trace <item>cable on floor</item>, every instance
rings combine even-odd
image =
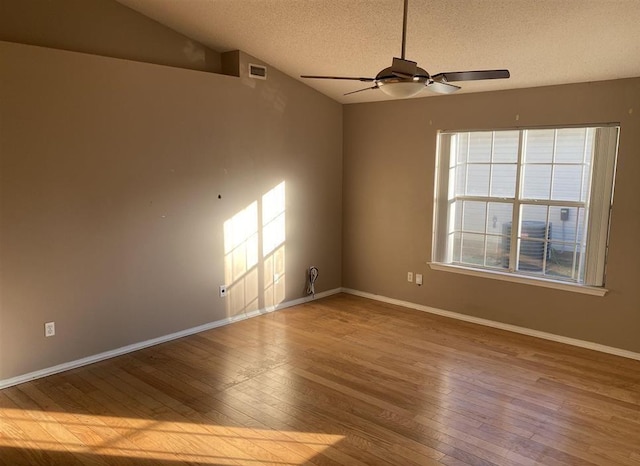
[[[317,267],[313,266],[311,266],[308,271],[308,278],[307,295],[313,295],[313,298],[315,298],[315,282],[317,279],[319,274],[318,269]]]

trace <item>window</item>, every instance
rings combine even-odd
[[[461,269],[498,273],[502,276],[538,278],[547,281],[602,287],[604,283],[604,270],[619,127],[615,126],[454,132],[439,133],[432,267],[451,266]]]

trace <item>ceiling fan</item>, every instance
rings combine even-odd
[[[430,91],[441,94],[449,94],[461,89],[456,85],[450,83],[452,82],[510,78],[509,70],[491,70],[444,72],[432,75],[423,69],[417,66],[417,62],[405,59],[408,0],[404,0],[404,6],[402,40],[401,58],[393,57],[392,66],[385,68],[378,73],[375,78],[361,77],[302,75],[301,78],[351,80],[374,83],[373,86],[346,93],[348,95],[368,90],[380,89],[387,95],[397,98],[406,98],[414,96],[426,88]]]

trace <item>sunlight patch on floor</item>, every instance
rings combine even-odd
[[[284,465],[301,465],[345,437],[338,435],[290,431],[266,430],[217,425],[145,419],[30,410],[2,409],[0,413],[0,447],[70,453],[137,458],[150,460],[189,461],[213,465],[274,463]]]

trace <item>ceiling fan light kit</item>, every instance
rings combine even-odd
[[[395,98],[408,98],[416,95],[424,89],[426,83],[417,81],[409,82],[395,81],[397,82],[379,83],[378,88],[385,93],[385,94]]]
[[[448,94],[458,91],[460,87],[449,82],[494,79],[503,79],[511,77],[507,69],[499,70],[463,71],[439,73],[432,76],[425,70],[417,66],[417,62],[405,59],[407,17],[408,7],[408,0],[404,0],[402,43],[402,51],[401,58],[394,57],[391,67],[386,68],[379,72],[375,78],[357,77],[302,75],[301,78],[314,79],[325,79],[354,80],[374,83],[373,86],[346,93],[348,95],[368,90],[381,89],[385,94],[395,98],[407,98],[415,96],[425,89],[438,94]]]

